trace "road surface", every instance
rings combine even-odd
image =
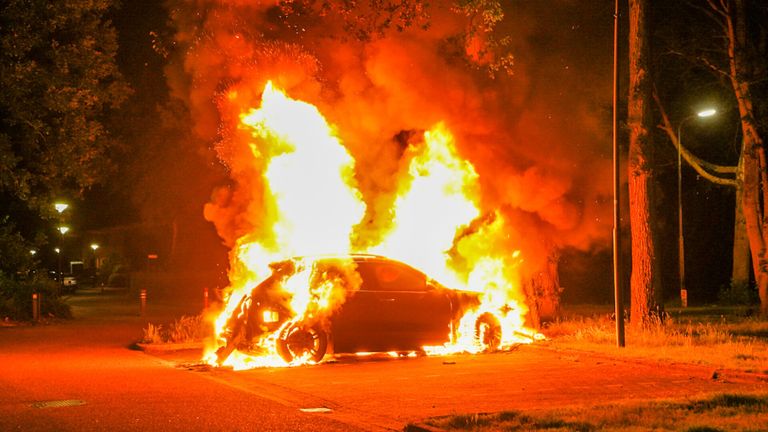
[[[146,316],[138,316],[138,302],[131,293],[86,291],[73,298],[75,320],[47,325],[0,328],[0,430],[44,431],[49,430],[216,430],[315,431],[402,430],[406,424],[439,415],[507,410],[527,410],[701,395],[714,392],[765,389],[765,382],[714,378],[710,368],[682,365],[671,366],[647,362],[638,363],[525,346],[511,352],[475,356],[427,357],[408,359],[371,358],[359,359],[349,357],[315,366],[234,371],[197,366],[200,351],[142,352],[131,348],[148,322],[165,322],[184,313],[193,313],[199,305],[181,305],[150,301]]]

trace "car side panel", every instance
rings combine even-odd
[[[441,344],[449,340],[450,324],[452,316],[452,305],[448,296],[442,291],[427,286],[426,276],[412,268],[396,263],[359,263],[358,270],[363,279],[363,285],[359,291],[353,293],[334,318],[332,333],[335,352],[384,351],[402,351],[419,349],[424,345]]]

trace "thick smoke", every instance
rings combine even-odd
[[[358,228],[358,244],[372,244],[387,222],[405,147],[442,120],[455,136],[460,154],[474,164],[481,181],[481,207],[487,212],[499,211],[504,216],[506,236],[497,240],[500,248],[520,249],[530,272],[536,272],[560,246],[587,248],[608,244],[610,229],[610,153],[609,130],[611,27],[611,5],[604,2],[509,2],[500,30],[511,38],[515,63],[512,76],[498,75],[493,79],[455,54],[447,41],[462,31],[462,20],[445,6],[433,6],[430,30],[414,28],[361,42],[345,32],[342,23],[333,21],[333,15],[300,17],[285,24],[275,4],[238,0],[199,0],[195,2],[172,1],[170,7],[177,30],[177,57],[167,72],[174,94],[187,102],[193,116],[196,133],[214,144],[220,158],[230,171],[233,182],[216,190],[205,212],[229,247],[245,234],[268,240],[270,209],[264,204],[262,179],[253,170],[263,162],[245,144],[248,135],[237,127],[239,113],[257,105],[266,80],[272,80],[292,97],[318,105],[356,161],[357,181],[369,207],[365,220]]]

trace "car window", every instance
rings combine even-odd
[[[362,289],[380,291],[426,291],[426,276],[422,273],[416,270],[400,264],[395,263],[367,262],[358,263],[358,270],[363,280],[363,285]]]

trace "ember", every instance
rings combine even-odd
[[[507,242],[502,213],[480,211],[480,179],[472,164],[460,157],[448,126],[441,123],[410,144],[402,155],[403,167],[397,174],[398,186],[390,209],[375,214],[391,218],[391,223],[370,224],[366,219],[366,200],[358,186],[355,162],[333,129],[314,105],[291,99],[268,82],[263,90],[260,107],[241,113],[239,130],[247,134],[248,154],[244,154],[264,184],[259,187],[254,186],[245,217],[259,222],[252,231],[241,235],[232,251],[228,301],[216,320],[217,341],[207,349],[206,362],[242,368],[294,365],[320,361],[325,354],[333,321],[346,302],[360,301],[372,290],[365,275],[370,265],[397,271],[371,276],[379,285],[399,280],[420,280],[413,291],[436,302],[425,310],[431,314],[447,316],[444,327],[436,315],[438,338],[424,337],[425,344],[415,348],[432,355],[500,349],[535,339],[535,332],[525,327],[526,306],[518,271],[523,259],[520,252],[497,247],[500,240]],[[383,227],[376,241],[361,247],[360,233],[371,226]],[[238,94],[232,91],[223,102],[237,106]],[[333,254],[335,258],[285,260],[290,257],[324,256]],[[377,351],[391,351],[373,341],[353,346],[375,346]],[[399,284],[395,291],[408,291],[407,286]],[[207,217],[216,209],[210,206],[206,210]],[[387,305],[379,305],[383,314]]]

